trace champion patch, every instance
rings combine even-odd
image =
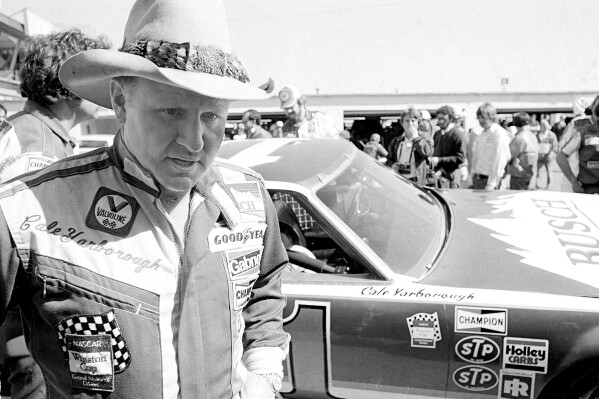
[[[220,251],[235,249],[244,249],[250,247],[261,246],[263,243],[264,234],[266,229],[266,223],[255,223],[253,224],[239,224],[232,230],[228,228],[216,226],[210,231],[208,236],[209,244],[209,248],[212,253]]]
[[[256,216],[259,220],[264,221],[265,219],[264,203],[261,190],[258,182],[245,182],[241,183],[234,183],[228,185],[241,213],[248,215]]]
[[[40,155],[26,155],[26,167],[25,171],[27,172],[36,170],[44,168],[52,163],[57,160]]]
[[[128,235],[130,231],[139,208],[139,204],[133,197],[102,187],[96,194],[86,220],[86,225],[91,228],[119,236],[124,237]]]
[[[441,340],[441,332],[437,313],[436,312],[432,314],[419,313],[407,318],[407,321],[411,337],[411,347],[428,348],[436,348],[436,342]]]
[[[253,285],[257,279],[250,280],[245,280],[241,282],[233,282],[234,304],[234,310],[241,310],[249,301]]]
[[[261,246],[253,249],[235,250],[229,250],[224,252],[230,278],[233,280],[242,278],[252,274],[257,274],[260,266],[263,248]]]

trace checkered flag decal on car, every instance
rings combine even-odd
[[[429,321],[433,322],[434,332],[434,341],[441,341],[441,332],[439,324],[437,312],[433,313],[434,314],[420,313],[416,314],[411,317],[407,318],[408,324],[410,328],[414,328],[414,320],[423,321]]]
[[[114,372],[118,373],[122,372],[130,365],[131,359],[127,345],[118,325],[114,312],[112,310],[107,313],[102,315],[84,315],[62,320],[57,326],[58,334],[62,349],[66,357],[68,357],[66,342],[66,334],[85,335],[90,336],[102,334],[107,334],[111,336],[111,341],[114,358]]]

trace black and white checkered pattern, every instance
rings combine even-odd
[[[57,326],[59,339],[65,356],[68,356],[66,342],[66,334],[84,335],[89,336],[103,334],[107,334],[111,336],[111,341],[114,358],[114,372],[118,373],[122,372],[130,365],[131,359],[127,345],[118,325],[114,312],[112,310],[102,315],[84,315],[62,320]]]
[[[425,321],[432,321],[434,326],[434,341],[441,341],[441,332],[437,314],[436,312],[432,314],[422,313],[415,314],[411,317],[407,318],[408,326],[409,324],[410,329],[414,327],[414,320]]]

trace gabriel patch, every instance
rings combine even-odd
[[[86,220],[86,225],[91,228],[119,236],[124,237],[130,233],[135,218],[139,208],[138,202],[132,197],[109,189],[105,187],[101,187],[96,194]]]

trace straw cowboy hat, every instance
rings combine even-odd
[[[110,82],[112,78],[120,76],[134,76],[185,89],[210,97],[231,100],[265,99],[270,97],[275,83],[271,80],[260,87],[250,85],[247,73],[241,63],[231,53],[224,7],[221,0],[137,0],[133,6],[126,24],[123,45],[120,50],[90,50],[74,55],[63,64],[59,72],[59,77],[64,86],[77,95],[92,102],[111,109]]]

